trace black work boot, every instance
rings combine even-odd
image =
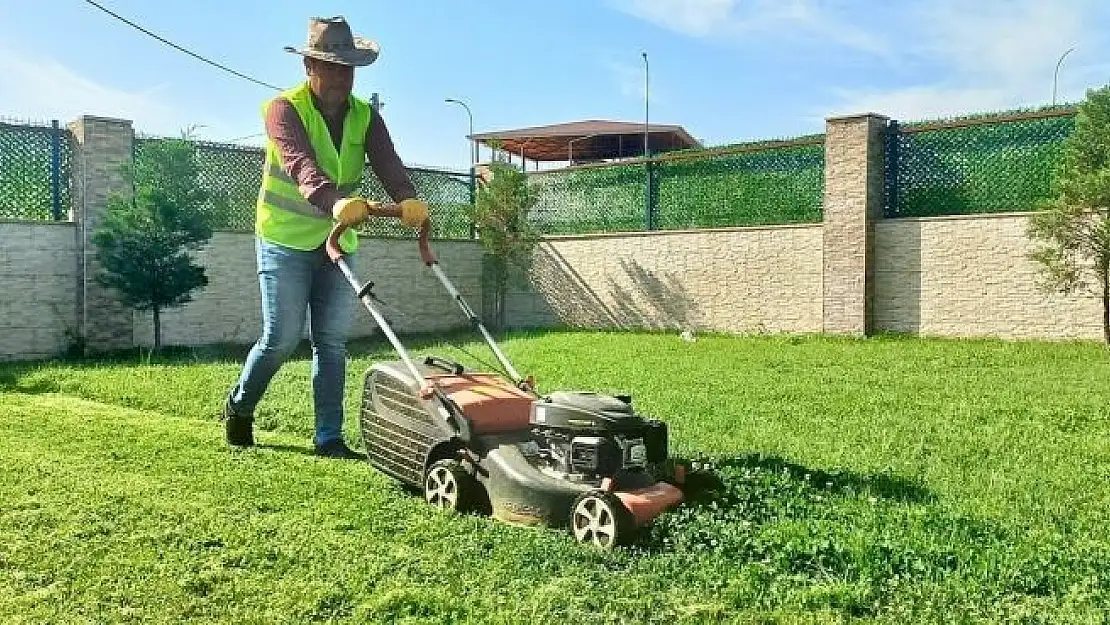
[[[328,458],[349,459],[366,459],[366,456],[350,449],[341,438],[322,444],[315,444],[315,455]]]
[[[253,431],[253,414],[242,415],[236,412],[232,404],[230,395],[225,402],[224,414],[226,439],[229,445],[240,447],[248,447],[254,445]]]

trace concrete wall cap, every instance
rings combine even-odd
[[[871,118],[883,121],[889,121],[891,117],[871,112],[862,113],[827,117],[826,123],[844,123],[858,121]]]

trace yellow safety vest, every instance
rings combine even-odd
[[[256,233],[264,240],[300,250],[315,250],[325,241],[334,223],[330,216],[321,216],[318,211],[301,193],[295,180],[284,171],[279,150],[272,140],[268,140],[261,186],[256,203]],[[365,139],[371,118],[369,103],[351,95],[343,127],[341,149],[337,151],[324,119],[313,103],[311,91],[307,82],[285,91],[280,95],[288,100],[297,112],[313,149],[317,166],[345,195],[358,191],[362,182],[365,159]],[[358,248],[358,237],[354,230],[348,230],[340,239],[341,248],[349,254]],[[263,117],[270,106],[271,100],[263,104]]]

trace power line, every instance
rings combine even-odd
[[[220,142],[227,143],[233,143],[244,140],[259,137],[265,136],[267,134],[265,132],[261,132],[244,136],[227,139]]]
[[[237,76],[266,87],[280,91],[282,88],[261,81],[246,75],[203,57],[172,42],[115,13],[92,0],[85,0],[85,2],[138,30],[172,47],[193,57]]]

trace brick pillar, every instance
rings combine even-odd
[[[884,182],[884,131],[889,119],[873,113],[855,116],[831,118],[826,121],[825,154],[825,183],[823,237],[823,330],[830,334],[865,335],[871,330],[871,306],[873,287],[873,222],[882,217]]]
[[[75,139],[73,170],[73,211],[71,216],[76,225],[78,257],[78,328],[89,352],[129,349],[134,346],[134,332],[133,311],[119,303],[117,294],[100,286],[95,278],[100,268],[92,239],[96,226],[101,222],[109,195],[117,193],[127,195],[131,194],[131,187],[120,167],[132,160],[133,133],[131,121],[86,116],[67,124]]]

